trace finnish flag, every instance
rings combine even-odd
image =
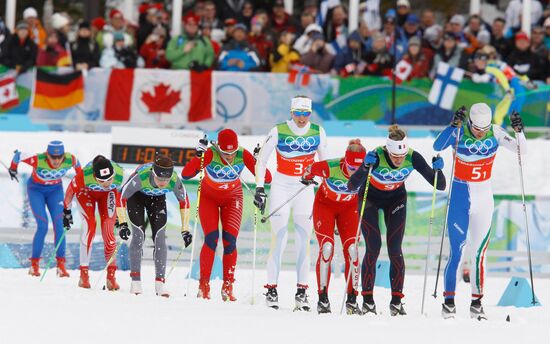
[[[455,97],[458,90],[458,87],[463,78],[464,70],[459,68],[453,67],[446,63],[440,62],[437,68],[437,72],[428,98],[429,102],[443,109],[452,110]]]

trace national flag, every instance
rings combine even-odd
[[[154,69],[113,69],[110,75],[105,104],[105,121],[131,121],[135,123],[149,123],[180,124],[212,119],[214,114],[214,110],[212,72],[208,71],[201,72]]]
[[[402,83],[402,82],[407,80],[410,75],[412,71],[412,65],[408,62],[405,60],[400,60],[395,67],[395,72],[396,82],[398,83]]]
[[[84,79],[81,71],[77,71],[63,74],[50,73],[37,68],[36,73],[32,106],[35,108],[49,110],[63,110],[79,104],[84,101]]]
[[[454,100],[458,91],[458,87],[461,82],[464,75],[464,70],[456,67],[453,67],[446,63],[440,62],[437,67],[437,72],[428,97],[429,102],[443,109],[451,110],[453,107]]]
[[[19,101],[18,92],[17,92],[15,75],[12,73],[8,73],[0,78],[0,106],[2,110],[5,110],[19,105]]]
[[[309,67],[305,65],[297,63],[293,63],[295,64],[291,64],[290,69],[288,75],[288,82],[297,86],[308,86],[310,81],[311,75],[311,71]]]

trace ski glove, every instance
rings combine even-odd
[[[444,166],[444,162],[443,158],[438,156],[439,157],[433,157],[432,160],[432,168],[437,171],[438,170],[442,170]]]
[[[378,160],[378,157],[375,151],[369,151],[365,157],[364,162],[364,164],[367,168],[367,166],[371,166],[376,164]]]
[[[119,225],[119,234],[120,238],[126,241],[130,237],[131,233],[127,223],[125,222],[120,224]]]
[[[317,183],[313,178],[309,179],[305,176],[305,175],[301,177],[300,182],[304,185],[308,186],[313,184],[317,185]]]
[[[465,118],[466,112],[466,108],[463,106],[462,106],[454,113],[453,118],[451,124],[451,126],[456,128],[461,126],[461,125]]]
[[[17,176],[17,171],[10,168],[9,167],[8,172],[10,176],[11,180],[17,180],[15,181],[19,182]]]
[[[186,249],[192,242],[192,234],[188,231],[182,231],[181,233]]]
[[[511,125],[515,132],[519,133],[523,131],[524,127],[523,121],[522,120],[518,112],[514,111],[511,115],[510,117]]]
[[[203,153],[207,150],[208,142],[206,134],[202,139],[200,139],[198,144],[196,147],[196,156],[201,157],[202,157]]]
[[[72,213],[70,209],[63,209],[63,225],[65,229],[67,231],[71,229],[71,225],[73,224],[73,218]]]
[[[267,196],[263,187],[257,187],[256,190],[254,200],[254,204],[260,211],[263,214],[265,210]]]

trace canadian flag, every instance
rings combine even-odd
[[[19,104],[19,99],[17,90],[16,85],[16,80],[14,74],[9,74],[0,78],[0,107],[4,110],[11,108]]]
[[[110,74],[105,105],[105,120],[112,121],[130,121],[134,123],[147,123],[180,124],[212,119],[214,114],[214,104],[212,100],[213,90],[212,75],[210,71],[201,72],[154,69],[113,69]]]
[[[395,70],[396,82],[400,83],[407,80],[412,71],[412,65],[408,62],[404,60],[402,60],[396,65]]]

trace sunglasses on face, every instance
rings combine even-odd
[[[311,115],[311,111],[294,111],[291,113],[295,116],[299,116],[308,117]]]
[[[63,158],[63,155],[49,155],[50,159],[55,160],[59,160]]]

